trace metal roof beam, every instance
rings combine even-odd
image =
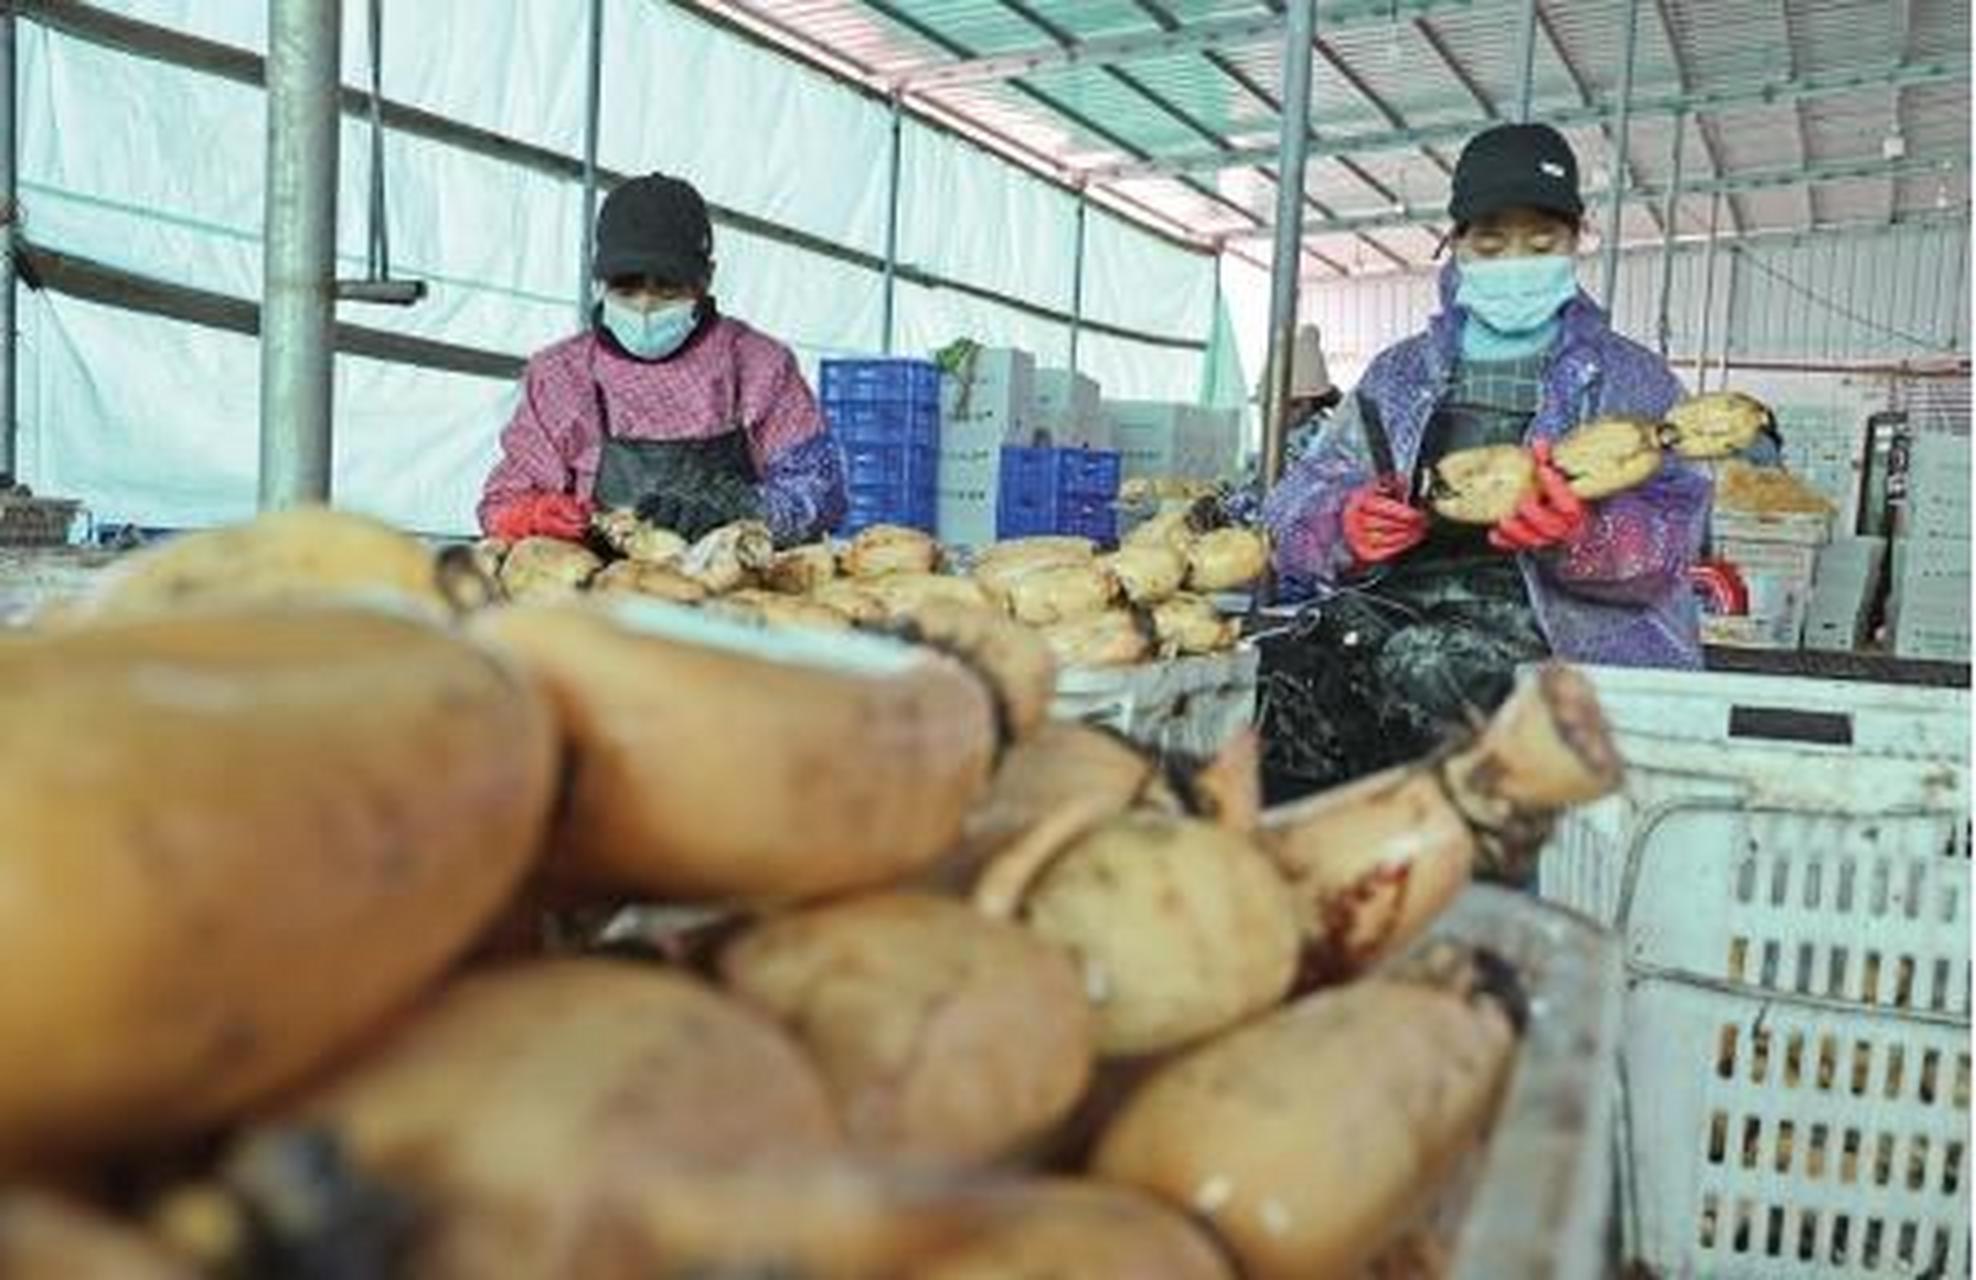
[[[924,63],[902,69],[891,78],[895,91],[913,92],[994,82],[1073,65],[1102,65],[1136,59],[1200,52],[1232,45],[1250,45],[1282,40],[1287,23],[1280,14],[1215,18],[1158,30],[1064,42],[954,61]],[[1444,10],[1473,8],[1478,0],[1337,0],[1322,11],[1318,22],[1326,29],[1389,23],[1400,17],[1416,16]]]
[[[1570,80],[1584,107],[1600,110],[1599,129],[1619,171],[1613,174],[1612,181],[1629,186],[1638,185],[1638,166],[1626,154],[1626,148],[1620,145],[1610,122],[1613,116],[1631,116],[1634,112],[1630,103],[1623,103],[1612,109],[1600,108],[1596,96],[1563,43],[1550,16],[1540,9],[1537,14],[1537,21],[1543,35]],[[1657,231],[1661,230],[1657,211],[1649,204],[1648,209]],[[1637,15],[1634,15],[1635,27],[1628,37],[1629,41],[1637,41]],[[1625,74],[1629,82],[1632,74],[1629,67]]]
[[[1972,160],[1967,152],[1947,152],[1889,161],[1881,159],[1764,171],[1684,185],[1684,195],[1704,196],[1846,181],[1883,179],[1892,176],[1967,171]],[[1309,234],[1352,234],[1372,230],[1429,225],[1444,216],[1440,210],[1413,209],[1400,212],[1346,217],[1309,228]],[[1666,198],[1665,188],[1642,186],[1624,192],[1627,200],[1655,201]],[[1270,237],[1272,229],[1265,227],[1230,235],[1230,241]],[[1608,190],[1586,193],[1586,205],[1604,205],[1612,196]]]
[[[1655,9],[1674,64],[1679,84],[1683,92],[1692,91],[1694,79],[1667,0],[1655,0]],[[1713,178],[1720,178],[1725,172],[1719,141],[1711,121],[1697,115],[1695,122],[1697,135],[1701,142]],[[1739,233],[1747,229],[1739,203],[1731,197],[1727,202],[1733,228]]]
[[[1450,74],[1468,93],[1489,120],[1500,120],[1500,110],[1450,48],[1445,39],[1426,17],[1417,17],[1413,24],[1416,31],[1435,54]]]
[[[1835,72],[1746,83],[1722,88],[1641,96],[1630,109],[1635,119],[1717,111],[1744,105],[1787,102],[1896,85],[1905,87],[1969,80],[1971,67],[1965,62],[1931,61],[1865,71]],[[1275,155],[1274,144],[1160,157],[1148,161],[1087,167],[1080,172],[1089,181],[1107,182],[1219,170],[1263,163]],[[1473,119],[1407,129],[1320,137],[1313,132],[1310,154],[1314,157],[1416,148],[1426,144],[1463,142],[1477,130]],[[1560,128],[1598,125],[1617,115],[1617,104],[1593,104],[1545,113],[1544,121]]]

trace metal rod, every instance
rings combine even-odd
[[[1626,33],[1623,48],[1621,78],[1612,174],[1608,185],[1613,194],[1608,211],[1603,278],[1604,304],[1609,314],[1616,315],[1620,244],[1629,173],[1630,127],[1639,27],[1640,0],[1628,0]]]
[[[1678,216],[1684,170],[1683,162],[1686,115],[1680,115],[1675,118],[1671,147],[1669,188],[1663,215],[1663,237],[1656,332],[1658,353],[1665,359],[1669,353],[1671,341],[1671,300]]]
[[[1079,368],[1080,341],[1082,332],[1087,239],[1088,197],[1086,189],[1080,187],[1076,201],[1073,255],[1072,292],[1070,311],[1068,367],[1074,374]]]
[[[266,100],[266,172],[260,405],[259,506],[265,510],[329,499],[331,483],[333,370],[334,266],[338,173],[341,0],[270,0]]]
[[[1316,31],[1316,0],[1295,0],[1288,6],[1288,32],[1284,52],[1275,237],[1272,264],[1269,346],[1264,405],[1261,475],[1265,491],[1273,489],[1281,475],[1297,315],[1312,83],[1311,64]]]
[[[602,92],[602,64],[604,0],[589,0],[585,73],[585,109],[582,166],[581,257],[576,279],[575,300],[579,327],[590,326],[595,294],[592,277],[594,259],[599,178],[598,156]]]
[[[903,130],[904,119],[903,96],[892,97],[890,129],[885,250],[883,272],[882,317],[882,349],[888,356],[894,352],[901,198]]]
[[[1803,187],[1919,174],[1930,175],[1966,171],[1972,162],[1969,153],[1947,150],[1890,161],[1878,158],[1807,166],[1780,167],[1702,181],[1688,186],[1687,195],[1705,195]],[[1445,210],[1412,205],[1388,213],[1340,216],[1324,219],[1325,234],[1336,235],[1445,223]],[[1258,242],[1274,238],[1274,229],[1266,225],[1228,233],[1230,243]],[[1645,183],[1629,190],[1628,199],[1657,201],[1665,199],[1666,187]],[[1583,193],[1586,206],[1606,207],[1613,193],[1603,188]]]
[[[1531,119],[1534,84],[1534,67],[1538,33],[1538,0],[1525,0],[1519,49],[1519,73],[1515,121],[1526,124]]]
[[[1729,364],[1729,355],[1733,339],[1736,320],[1736,291],[1739,250],[1732,246],[1728,251],[1725,275],[1724,312],[1719,341],[1716,386],[1718,390],[1726,387]]]
[[[1707,244],[1704,260],[1704,283],[1699,295],[1699,318],[1696,326],[1697,342],[1695,359],[1696,371],[1696,394],[1707,390],[1707,356],[1713,318],[1716,271],[1721,214],[1725,196],[1718,192],[1712,197]]]
[[[17,148],[15,108],[16,20],[11,5],[0,6],[0,484],[12,483],[17,473],[18,420],[16,409],[17,312],[15,268],[16,232],[18,215],[16,162]]]

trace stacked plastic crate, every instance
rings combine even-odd
[[[1120,454],[1112,451],[1049,447],[1033,448],[1010,446],[1002,448],[997,503],[997,536],[1002,539],[1043,535],[1083,536],[1108,547],[1118,538],[1116,502],[1120,483]]]
[[[823,361],[819,380],[823,413],[843,454],[849,501],[846,515],[837,532],[848,535],[875,524],[897,524],[933,532],[938,468],[941,370],[933,362],[913,359],[843,359]]]

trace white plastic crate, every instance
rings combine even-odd
[[[1228,652],[1123,667],[1067,668],[1059,672],[1053,716],[1107,726],[1153,749],[1199,757],[1212,756],[1244,727],[1253,723],[1257,699],[1259,652],[1246,644]]]
[[[1605,1274],[1612,1186],[1609,1164],[1615,1108],[1611,1074],[1596,1068],[1611,1057],[1619,1031],[1619,968],[1612,938],[1581,917],[1506,889],[1476,885],[1460,896],[1430,929],[1430,936],[1488,948],[1513,966],[1529,1000],[1530,1018],[1487,1147],[1468,1180],[1469,1193],[1458,1209],[1450,1280],[1573,1280]]]
[[[1678,801],[1734,799],[1748,804],[1860,813],[1969,809],[1970,703],[1967,691],[1733,674],[1582,667],[1596,689],[1628,773],[1620,794],[1565,815],[1539,867],[1541,893],[1609,924],[1616,918],[1624,851],[1634,830],[1659,806]]]
[[[1590,669],[1629,772],[1621,795],[1568,816],[1540,867],[1541,892],[1611,923],[1622,942],[1628,986],[1621,1051],[1623,1220],[1630,1254],[1664,1278],[1891,1275],[1968,1274],[1969,702],[1965,691],[1742,676]]]
[[[1632,835],[1619,917],[1628,981],[1623,1044],[1622,1186],[1628,1254],[1667,1277],[1947,1276],[1969,1274],[1969,868],[1966,812],[1829,814],[1701,801],[1662,807]]]

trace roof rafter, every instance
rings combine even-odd
[[[1911,156],[1898,160],[1881,159],[1807,167],[1792,166],[1684,185],[1683,193],[1701,196],[1787,188],[1809,184],[1870,180],[1893,176],[1966,172],[1972,160],[1967,152],[1954,151],[1924,156]],[[1400,212],[1346,217],[1328,226],[1311,229],[1310,234],[1339,234],[1359,230],[1423,225],[1438,215],[1434,210],[1409,210]],[[1666,198],[1666,188],[1639,185],[1623,192],[1628,200],[1652,202]],[[1610,189],[1586,193],[1587,206],[1602,205],[1613,197]],[[1261,227],[1229,238],[1234,239],[1266,238],[1273,234],[1269,227]]]
[[[985,56],[959,56],[959,61],[927,62],[895,72],[894,87],[910,91],[994,82],[1070,65],[1098,65],[1241,45],[1252,45],[1282,40],[1287,25],[1278,10],[1262,14],[1214,18],[1148,32],[1055,41],[1049,44]],[[1320,23],[1332,29],[1392,21],[1395,15],[1417,15],[1453,9],[1472,9],[1478,0],[1337,0],[1320,14]]]
[[[1711,112],[1744,105],[1783,102],[1901,84],[1911,86],[1969,80],[1971,67],[1965,62],[1932,61],[1860,71],[1837,72],[1765,81],[1754,80],[1702,91],[1678,87],[1637,94],[1630,113],[1636,119]],[[1091,181],[1114,181],[1165,174],[1202,172],[1261,163],[1276,155],[1275,145],[1240,145],[1227,152],[1205,152],[1160,157],[1146,162],[1090,166],[1083,171]],[[1474,132],[1474,122],[1464,120],[1407,129],[1346,135],[1312,135],[1310,154],[1314,157],[1414,148],[1424,143],[1463,141]],[[1544,118],[1557,127],[1598,125],[1617,114],[1617,106],[1594,103],[1546,112]],[[1711,147],[1714,177],[1724,172]]]
[[[1587,108],[1598,108],[1598,102],[1588,82],[1576,65],[1557,32],[1552,18],[1540,7],[1537,12],[1538,27],[1571,81],[1583,105]],[[1612,174],[1613,183],[1631,187],[1640,186],[1637,158],[1627,156],[1625,172]],[[1611,112],[1602,112],[1597,126],[1610,152],[1617,153],[1617,141],[1613,128],[1608,121]],[[1650,202],[1646,208],[1657,232],[1664,232],[1657,209]],[[1629,118],[1635,110],[1629,103],[1626,108]]]

